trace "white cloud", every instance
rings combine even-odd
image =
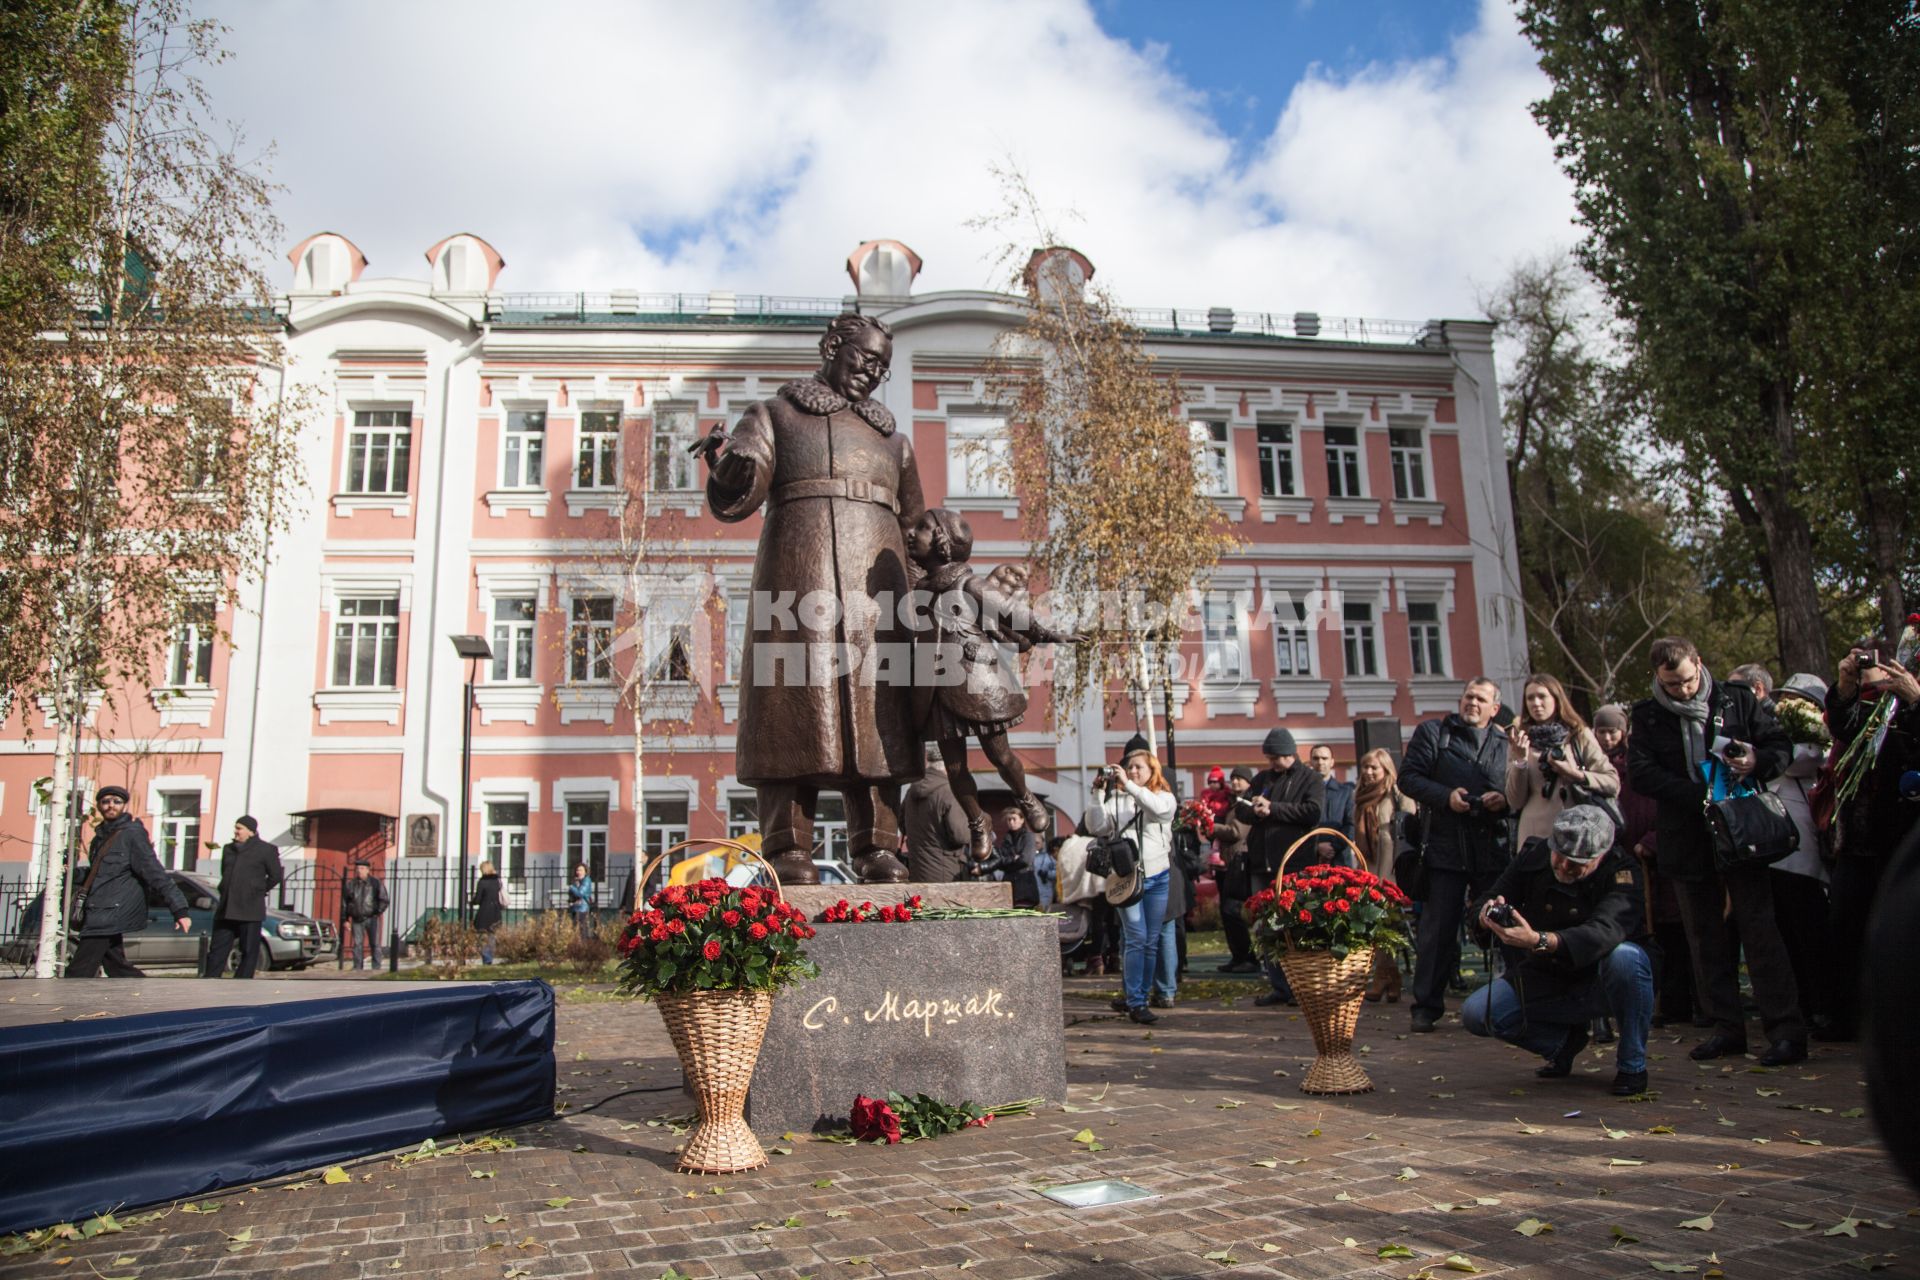
[[[970,0],[969,4],[432,5],[384,3],[238,5],[220,10],[235,58],[211,77],[218,109],[275,142],[289,244],[321,228],[345,233],[369,255],[372,275],[424,276],[423,250],[456,229],[482,234],[508,259],[503,290],[683,289],[838,295],[849,287],[840,262],[861,239],[896,236],[926,258],[920,290],[990,286],[994,236],[964,224],[999,203],[988,164],[1012,156],[1051,207],[1084,215],[1064,230],[1128,302],[1415,317],[1471,314],[1476,286],[1493,283],[1513,259],[1571,240],[1569,190],[1525,105],[1545,84],[1500,0],[1484,0],[1480,23],[1440,58],[1374,67],[1344,79],[1316,74],[1293,87],[1275,133],[1243,163],[1188,87],[1159,58],[1107,37],[1080,0]]]

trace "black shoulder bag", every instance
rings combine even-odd
[[[1705,813],[1711,836],[1715,866],[1721,872],[1763,867],[1784,859],[1799,848],[1799,832],[1779,797],[1762,787],[1749,792],[1706,803]],[[1723,711],[1717,707],[1708,727],[1706,740],[1709,750],[1723,723]],[[1712,789],[1709,775],[1709,796]]]
[[[90,892],[102,862],[111,846],[102,849],[100,856],[93,859],[85,882],[69,904],[68,923],[70,930],[77,932],[84,928],[87,916]]]

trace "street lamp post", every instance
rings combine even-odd
[[[460,889],[460,918],[464,924],[470,922],[468,875],[471,786],[472,726],[475,699],[476,662],[492,659],[492,651],[484,637],[476,635],[453,635],[450,639],[460,659],[467,662],[463,699],[461,803],[459,827]]]

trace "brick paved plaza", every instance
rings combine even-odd
[[[1254,1009],[1248,995],[1184,1003],[1149,1031],[1107,1014],[1095,980],[1068,982],[1070,1106],[925,1143],[884,1149],[764,1135],[778,1150],[769,1169],[727,1178],[692,1178],[673,1172],[674,1130],[653,1122],[691,1110],[679,1092],[625,1095],[586,1113],[511,1132],[515,1148],[354,1165],[350,1185],[313,1178],[209,1198],[121,1232],[0,1263],[0,1276],[203,1277],[570,1276],[844,1278],[922,1274],[1088,1277],[1432,1275],[1781,1277],[1854,1272],[1920,1276],[1920,1200],[1889,1167],[1864,1116],[1857,1057],[1849,1048],[1817,1048],[1806,1065],[1781,1071],[1687,1060],[1693,1033],[1655,1032],[1652,1099],[1628,1103],[1607,1095],[1611,1051],[1589,1050],[1572,1079],[1543,1083],[1520,1052],[1466,1035],[1451,1016],[1433,1036],[1406,1035],[1406,1006],[1367,1006],[1359,1033],[1378,1092],[1342,1100],[1303,1097],[1296,1087],[1312,1048],[1296,1012]],[[563,1102],[574,1112],[623,1089],[677,1082],[678,1069],[654,1009],[600,998],[563,1000],[558,1053]],[[1149,1202],[1074,1211],[1039,1197],[1037,1185],[1122,1176],[1159,1194]]]

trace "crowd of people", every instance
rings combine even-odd
[[[1457,990],[1463,1027],[1537,1051],[1543,1077],[1564,1076],[1592,1038],[1617,1044],[1614,1092],[1631,1096],[1647,1088],[1646,1039],[1652,1027],[1689,1024],[1704,1033],[1689,1053],[1699,1062],[1748,1053],[1768,1067],[1803,1061],[1809,1038],[1844,1040],[1856,1036],[1863,947],[1877,888],[1901,842],[1920,822],[1920,680],[1912,673],[1917,623],[1885,650],[1863,643],[1840,660],[1833,682],[1801,672],[1780,683],[1758,664],[1715,676],[1687,639],[1663,638],[1649,648],[1645,697],[1595,709],[1590,723],[1553,675],[1528,676],[1517,708],[1506,708],[1494,681],[1469,681],[1454,712],[1416,726],[1399,761],[1385,749],[1366,752],[1342,781],[1331,748],[1319,744],[1303,759],[1292,732],[1276,727],[1262,742],[1265,767],[1213,768],[1197,802],[1207,821],[1192,822],[1144,740],[1136,737],[1100,776],[1075,844],[1129,836],[1141,864],[1121,896],[1096,897],[1084,973],[1118,972],[1123,986],[1113,1008],[1142,1023],[1173,1005],[1185,963],[1184,929],[1200,876],[1216,883],[1229,973],[1261,973],[1244,904],[1282,871],[1361,857],[1415,900],[1412,954],[1377,953],[1367,1000],[1397,1002],[1408,987],[1412,1032],[1435,1032]],[[960,859],[957,875],[1014,880],[1016,901],[1037,904],[1085,875],[1084,849],[1064,850],[1065,834],[1043,844],[1010,813],[1007,833],[984,858]],[[1488,981],[1470,993],[1459,982],[1463,946],[1488,951]],[[1269,964],[1259,1006],[1292,1003],[1283,973]],[[1739,976],[1743,962],[1762,1034],[1753,1042]],[[1202,860],[1182,856],[1182,836],[1207,827]],[[1341,832],[1342,840],[1305,839],[1317,827]]]

